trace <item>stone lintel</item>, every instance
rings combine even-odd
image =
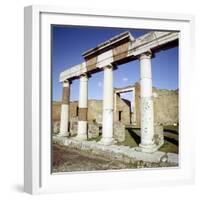
[[[80,75],[87,72],[86,63],[87,62],[83,62],[83,63],[76,65],[60,73],[59,82],[62,82],[66,80],[67,79],[72,80],[78,78],[79,78]]]
[[[97,56],[95,56],[89,59],[86,59],[86,65],[87,71],[92,71],[96,69],[97,63]]]
[[[133,85],[121,88],[114,88],[114,92],[117,93],[121,93],[130,92],[134,90],[135,90],[135,86],[134,85],[132,86]]]
[[[179,36],[178,32],[153,31],[146,34],[136,39],[133,39],[129,32],[122,33],[122,34],[115,37],[99,45],[95,48],[91,49],[83,54],[86,61],[82,63],[64,71],[60,75],[60,82],[66,79],[74,79],[78,78],[81,74],[86,72],[95,73],[101,69],[97,67],[97,65],[102,68],[107,62],[103,59],[98,59],[99,55],[100,55],[104,52],[112,50],[112,57],[105,57],[108,61],[112,60],[114,63],[127,62],[138,58],[142,54],[150,50],[151,50],[153,54],[158,51],[167,49],[177,45],[178,44],[174,41],[178,41]]]
[[[126,43],[128,42],[126,41],[133,41],[134,39],[130,32],[125,32],[123,33],[113,37],[110,39],[98,45],[97,47],[90,49],[82,54],[82,55],[84,58],[93,57],[100,54],[102,52],[104,52],[117,46],[119,46],[119,44]]]
[[[129,53],[129,56],[134,56],[138,57],[140,55],[149,51],[150,49],[152,52],[152,57],[153,57],[155,52],[159,52],[161,50],[165,50],[170,43],[174,42],[179,39],[179,33],[177,32],[163,32],[155,31],[146,34],[136,39],[135,42],[132,42],[131,45]],[[172,43],[170,47],[177,46],[177,45],[175,42],[173,46]]]

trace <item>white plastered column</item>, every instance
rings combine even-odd
[[[60,127],[60,131],[59,136],[69,136],[69,106],[70,98],[69,100],[70,92],[70,82],[67,80],[63,82],[63,88],[62,101],[61,110]]]
[[[88,100],[88,78],[87,74],[84,74],[80,76],[80,80],[79,97],[79,114],[78,119],[79,117],[78,126],[78,132],[76,138],[76,139],[81,140],[87,140],[87,118]]]
[[[131,118],[131,122],[132,124],[136,124],[136,110],[135,97],[135,87],[133,90],[132,96],[133,94],[132,101],[132,111],[133,113]]]
[[[152,82],[151,61],[151,54],[152,53],[148,52],[143,54],[140,57],[140,93],[141,101],[140,105],[141,119],[141,143],[139,144],[139,148],[141,151],[151,153],[157,150],[154,141],[154,113],[152,95]]]
[[[109,66],[104,67],[104,77],[103,96],[103,110],[102,129],[102,138],[99,143],[101,144],[108,145],[112,144],[114,143],[113,134],[113,94],[113,69],[112,65],[107,65]]]

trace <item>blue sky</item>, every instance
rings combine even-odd
[[[150,30],[125,29],[115,28],[89,27],[66,26],[52,26],[52,83],[53,101],[60,101],[62,96],[62,85],[59,81],[59,74],[63,71],[71,67],[84,61],[82,53],[91,48],[95,47],[99,44],[112,37],[125,31],[130,31],[134,38],[136,38],[144,34],[149,32]],[[155,56],[152,60],[152,68],[153,86],[162,89],[173,89],[173,90],[178,88],[178,48],[173,48],[168,50],[159,52]],[[117,70],[114,71],[114,87],[122,87],[133,84],[136,82],[139,82],[139,61],[137,60],[119,66]],[[103,72],[98,72],[100,73],[93,74],[88,83],[88,99],[102,99],[103,89]],[[71,93],[70,100],[78,100],[79,92],[79,80],[72,81],[71,89]],[[129,99],[133,96],[131,93],[126,93],[122,95],[125,98]]]

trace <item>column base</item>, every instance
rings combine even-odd
[[[68,132],[64,133],[58,133],[57,136],[62,137],[69,137],[70,135],[70,133]]]
[[[164,144],[164,139],[160,141],[158,142],[160,143],[156,144],[157,148],[157,150],[161,148]]]
[[[86,141],[87,139],[87,135],[80,134],[82,135],[78,135],[74,137],[75,140],[82,141]]]
[[[104,145],[111,145],[116,143],[117,142],[113,139],[115,138],[110,138],[104,137],[97,143]]]
[[[149,153],[153,153],[157,151],[158,150],[158,146],[154,144],[147,145],[139,144],[139,146],[138,148],[137,146],[135,150],[141,152]]]

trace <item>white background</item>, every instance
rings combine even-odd
[[[190,70],[196,70],[196,77],[190,82],[195,81],[197,94],[191,96],[194,100],[194,115],[190,122],[194,124],[194,130],[196,134],[196,155],[190,155],[196,157],[196,181],[195,185],[189,186],[175,186],[163,187],[141,188],[137,188],[130,190],[104,191],[64,194],[45,195],[33,196],[23,193],[23,105],[23,7],[29,5],[34,4],[61,5],[74,7],[93,8],[100,8],[142,11],[172,12],[177,13],[186,13],[196,15],[196,28],[195,32],[196,36],[196,47],[195,52],[200,52],[200,5],[198,5],[198,0],[190,0],[186,1],[182,0],[124,0],[120,1],[114,0],[74,0],[70,1],[64,0],[31,0],[5,0],[1,2],[0,11],[0,22],[1,26],[0,35],[0,67],[1,71],[0,76],[0,122],[1,126],[0,149],[0,199],[39,199],[50,200],[57,199],[61,200],[68,199],[116,199],[134,199],[139,198],[140,200],[145,199],[160,199],[164,200],[175,199],[200,199],[200,159],[199,155],[200,149],[200,137],[198,133],[198,119],[197,115],[200,111],[200,71],[197,66],[200,68],[200,63],[197,58],[199,57],[200,53],[196,53],[196,69],[192,65]]]

